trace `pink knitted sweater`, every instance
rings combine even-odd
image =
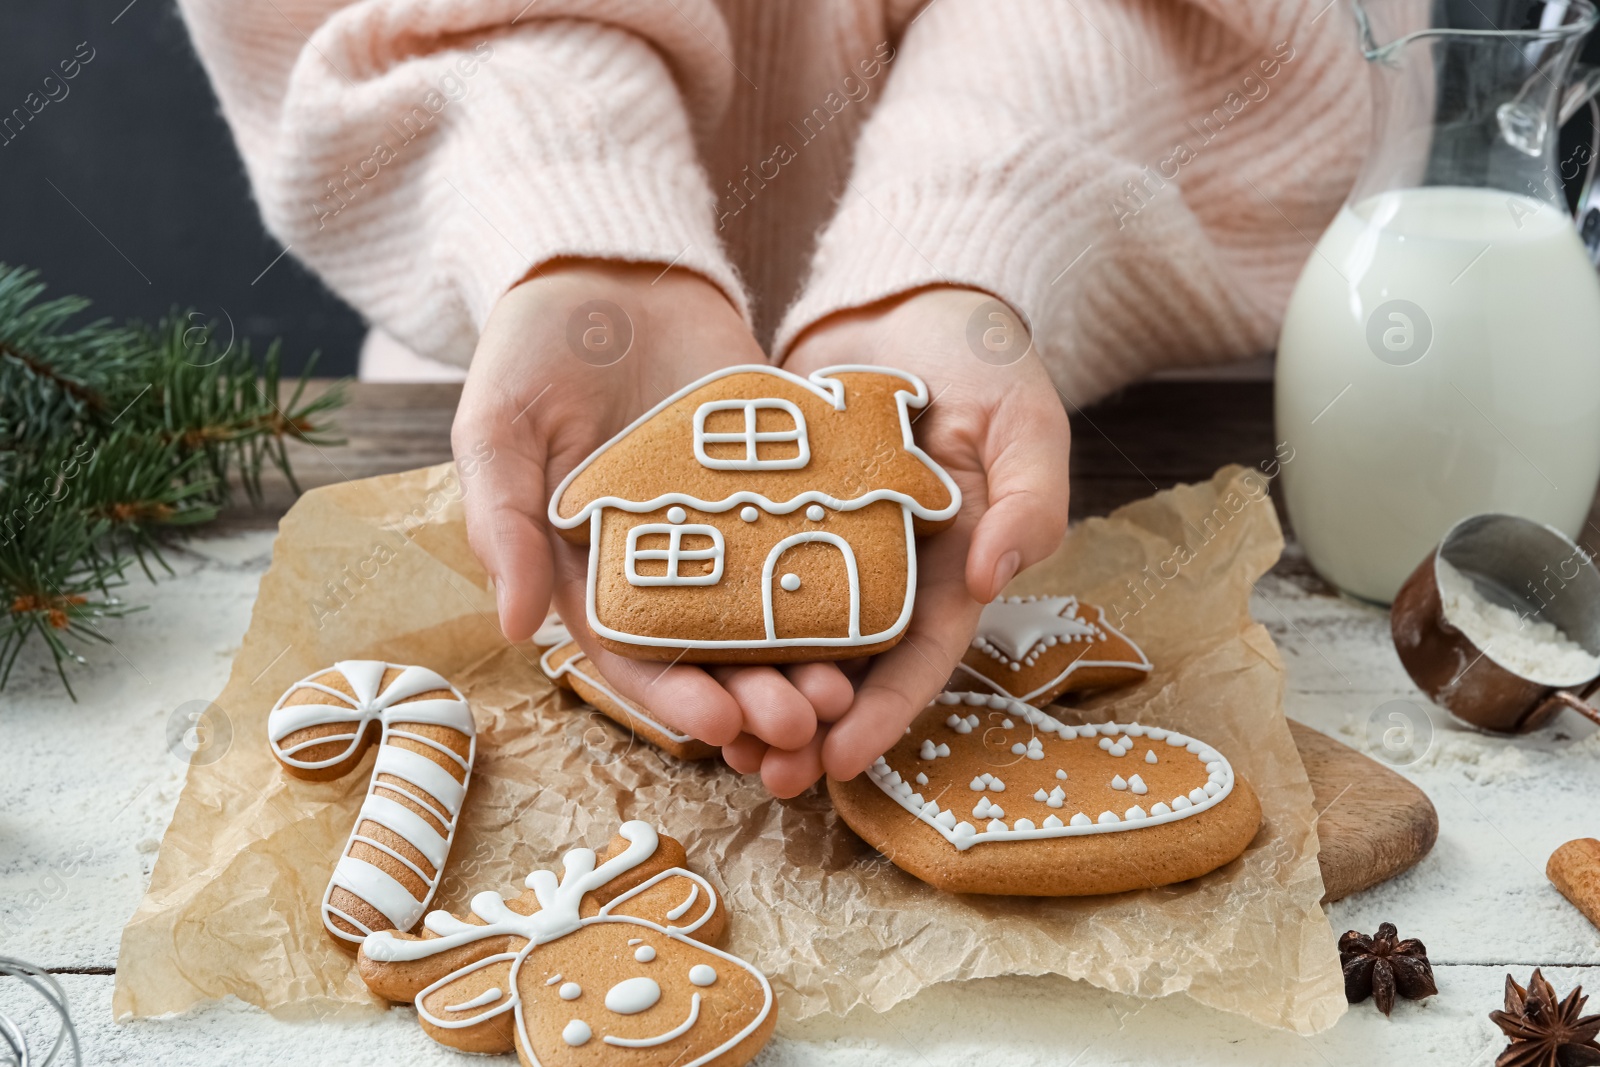
[[[943,281],[987,290],[1019,309],[1066,395],[1082,403],[1153,368],[1243,358],[1268,350],[1299,268],[1355,176],[1368,126],[1366,81],[1346,10],[1325,0],[657,0],[179,0],[233,130],[269,230],[366,316],[421,354],[465,365],[493,302],[533,266],[563,255],[664,263],[696,270],[725,290],[777,357],[824,315]]]

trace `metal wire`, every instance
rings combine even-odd
[[[70,1042],[73,1067],[83,1067],[78,1035],[71,1018],[66,995],[56,978],[44,969],[17,959],[0,957],[0,974],[17,978],[28,985],[44,999],[59,1016],[60,1026],[49,1052],[42,1060],[36,1060],[31,1052],[27,1036],[13,1019],[0,1013],[0,1034],[16,1067],[53,1067],[61,1050]]]

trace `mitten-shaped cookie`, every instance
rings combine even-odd
[[[342,661],[327,670],[297,682],[284,694],[269,716],[269,739],[275,756],[289,775],[313,781],[329,781],[351,772],[376,740],[379,748],[367,794],[320,904],[325,927],[341,946],[353,950],[374,930],[410,930],[423,917],[438,885],[456,831],[475,756],[475,728],[470,708],[460,692],[431,669],[372,661]]]
[[[438,910],[429,914],[421,938],[390,932],[370,936],[359,950],[359,972],[370,989],[388,1000],[414,1002],[423,1028],[438,1042],[463,1051],[482,1053],[516,1052],[524,1067],[636,1066],[643,1067],[738,1067],[753,1058],[770,1036],[776,1020],[771,985],[754,966],[714,947],[726,926],[711,883],[686,869],[683,847],[642,821],[630,821],[600,858],[591,849],[575,848],[563,856],[563,874],[536,870],[525,880],[528,891],[509,902],[493,890],[476,894],[466,920]]]

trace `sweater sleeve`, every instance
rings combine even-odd
[[[195,44],[219,96],[269,231],[368,318],[419,353],[465,366],[496,298],[538,264],[563,256],[678,264],[710,278],[744,312],[745,293],[716,236],[712,193],[695,153],[695,131],[715,124],[731,91],[727,29],[711,0],[678,0],[671,6],[612,0],[286,0],[260,4],[221,0],[179,0]]]
[[[1311,25],[1313,10],[1272,0],[1078,0],[1070,5],[1036,0],[932,0],[905,28],[880,105],[862,130],[849,183],[819,240],[806,284],[777,332],[779,357],[812,325],[831,314],[928,285],[953,284],[984,290],[1011,305],[1032,329],[1036,348],[1068,400],[1082,404],[1158,367],[1242,359],[1269,350],[1298,269],[1353,178],[1365,125],[1364,74],[1345,27],[1331,17]]]

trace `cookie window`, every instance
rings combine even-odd
[[[714,526],[698,524],[644,523],[629,530],[625,555],[627,580],[634,586],[702,586],[716,584],[723,575],[725,543],[721,531]]]
[[[804,468],[809,461],[810,451],[804,416],[795,404],[784,399],[769,398],[753,400],[723,400],[704,403],[696,411],[694,421],[694,449],[696,459],[706,468],[721,470],[775,470]]]

